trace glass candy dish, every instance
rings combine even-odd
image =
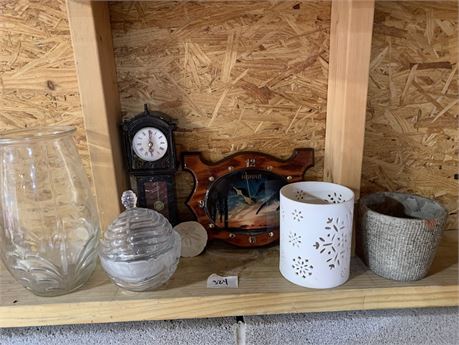
[[[143,291],[156,289],[169,280],[175,271],[180,257],[180,236],[175,232],[167,219],[159,213],[150,209],[136,207],[137,196],[131,191],[125,191],[121,199],[126,210],[115,219],[104,234],[99,250],[99,255],[103,269],[115,284],[125,289],[133,291]]]

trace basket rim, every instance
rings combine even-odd
[[[382,217],[393,219],[398,221],[415,222],[424,222],[432,219],[436,219],[436,220],[444,218],[448,215],[448,210],[437,200],[420,195],[412,193],[398,192],[375,192],[366,195],[359,200],[359,207],[367,211],[367,212],[371,212]],[[442,214],[436,217],[417,219],[419,218],[403,218],[389,215],[375,211],[367,206],[369,205],[363,203],[371,197],[377,195],[390,195],[392,194],[403,195],[422,199],[426,200],[434,204],[439,207],[442,212]]]

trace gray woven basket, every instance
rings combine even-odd
[[[436,252],[446,220],[447,212],[445,208],[436,201],[416,195],[401,193],[382,192],[368,195],[360,200],[359,238],[361,247],[361,253],[365,262],[372,271],[385,278],[402,281],[418,280],[425,277],[435,256]]]

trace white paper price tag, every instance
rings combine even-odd
[[[212,274],[208,277],[207,282],[207,288],[238,288],[238,276],[228,276],[226,277],[220,276],[216,274]]]

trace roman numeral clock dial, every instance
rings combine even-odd
[[[132,142],[132,146],[133,150],[137,156],[143,160],[148,161],[156,161],[162,158],[166,154],[168,147],[168,145],[166,137],[162,131],[154,127],[144,127],[135,133]]]

